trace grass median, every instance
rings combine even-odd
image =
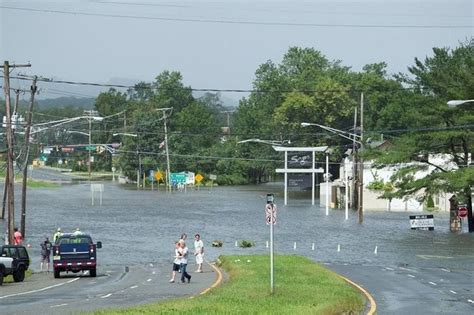
[[[230,277],[228,282],[204,295],[197,296],[193,299],[182,298],[158,303],[144,305],[127,309],[98,311],[94,314],[196,314],[325,314],[359,314],[365,308],[365,299],[361,293],[348,284],[335,273],[304,257],[298,256],[275,256],[275,293],[271,296],[269,288],[269,257],[261,255],[249,255],[247,256],[225,256],[220,258],[221,267]]]

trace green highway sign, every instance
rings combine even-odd
[[[185,184],[186,182],[186,174],[184,173],[170,173],[170,179],[172,183],[181,184]]]
[[[97,147],[93,145],[89,146],[86,146],[86,150],[89,151],[95,151]]]

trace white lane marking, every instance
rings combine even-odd
[[[28,294],[40,292],[57,287],[62,286],[62,285],[71,283],[80,279],[81,278],[74,278],[74,279],[64,282],[46,287],[39,289],[29,291],[13,294],[2,296],[0,296],[0,299],[2,299],[15,296],[27,295]]]
[[[63,303],[63,304],[54,305],[50,306],[50,308],[54,308],[58,307],[67,306],[68,304],[67,303]]]
[[[407,269],[409,268],[399,267],[399,269],[406,271],[417,273],[416,272],[415,270]]]
[[[97,282],[97,281],[93,281],[88,284],[91,285],[98,283]]]
[[[473,303],[474,305],[474,301],[470,299],[466,300],[470,303]]]
[[[101,297],[103,300],[103,298],[107,298],[111,296],[113,294],[111,293],[108,294]]]
[[[384,268],[391,271],[394,271],[394,269],[389,267]]]
[[[151,277],[150,279],[147,279],[147,282],[151,282],[152,281]]]
[[[433,282],[429,282],[429,284],[436,286],[437,284]]]
[[[415,277],[414,275],[409,274],[407,276],[412,278],[416,278]]]
[[[155,272],[154,270],[152,273],[153,275],[157,273]]]
[[[445,268],[442,268],[440,269],[446,272],[452,272],[450,270]]]
[[[138,287],[138,285],[133,285],[135,286],[130,287],[130,289],[134,289]]]
[[[458,293],[452,290],[448,290],[452,293],[455,294],[456,294]]]

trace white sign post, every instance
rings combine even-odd
[[[276,206],[273,202],[274,198],[274,194],[267,194],[267,204],[265,208],[266,218],[266,224],[270,226],[270,290],[272,295],[274,292],[274,232],[273,230],[276,223],[276,210],[277,210]]]
[[[92,205],[94,205],[94,192],[97,191],[100,193],[100,206],[102,206],[102,196],[104,189],[104,184],[91,184],[91,197]]]

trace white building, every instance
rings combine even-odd
[[[382,193],[374,190],[368,189],[367,185],[376,180],[385,182],[389,182],[392,175],[401,167],[407,164],[394,167],[387,167],[379,169],[374,168],[371,161],[365,161],[363,178],[364,182],[363,201],[363,209],[368,211],[372,210],[393,211],[420,212],[426,209],[426,205],[417,200],[416,196],[399,199],[395,198],[391,200],[379,198]],[[353,161],[347,158],[341,162],[339,179],[330,183],[330,207],[344,208],[345,204],[345,192],[344,171],[347,171],[349,194],[349,206],[352,207],[352,203],[354,190],[353,173]],[[437,165],[447,170],[457,169],[457,165],[451,161],[451,155],[439,154],[437,155],[431,155],[427,158],[431,164]],[[453,194],[443,192],[433,196],[434,205],[437,210],[449,212],[449,199]],[[326,183],[321,183],[320,196],[320,205],[325,207],[325,201]],[[416,173],[414,178],[421,178],[432,172],[436,167],[429,165],[427,170]]]

